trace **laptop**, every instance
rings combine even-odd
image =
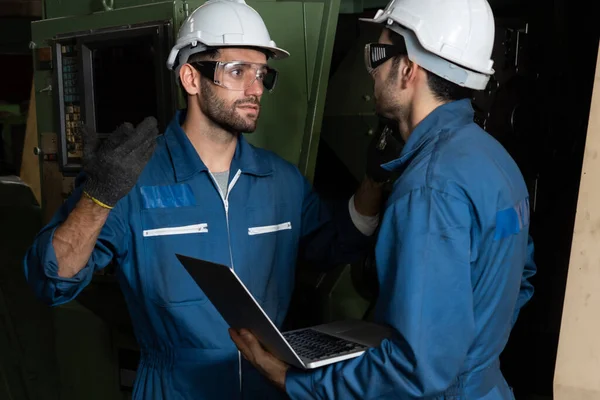
[[[301,369],[312,369],[360,356],[369,348],[378,346],[383,339],[391,336],[391,328],[360,320],[345,320],[281,333],[232,269],[226,266],[187,256],[175,254],[190,275],[205,294],[231,328],[238,329],[245,328],[252,332],[266,349],[282,361]]]

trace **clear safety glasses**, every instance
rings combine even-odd
[[[406,55],[407,51],[405,47],[400,45],[390,44],[370,43],[365,45],[364,56],[365,65],[368,72],[371,73],[378,67],[393,57],[400,55]]]
[[[242,91],[248,89],[257,79],[267,91],[272,92],[277,82],[278,72],[274,69],[265,64],[260,64],[237,61],[228,62],[214,61],[200,61],[189,63],[204,76],[209,79],[212,79],[215,84],[228,89]]]

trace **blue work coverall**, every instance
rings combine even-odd
[[[378,322],[391,325],[394,335],[358,358],[310,372],[289,370],[285,389],[292,399],[404,399],[489,400],[513,399],[513,395],[499,368],[499,358],[520,309],[532,296],[533,288],[527,279],[534,275],[533,246],[529,238],[529,200],[527,188],[518,167],[501,145],[473,122],[473,110],[468,99],[439,106],[420,123],[409,137],[399,159],[384,165],[389,169],[401,171],[385,209],[376,246],[376,261],[380,290],[375,315]]]
[[[57,276],[57,260],[52,244],[53,232],[64,221],[81,196],[81,186],[77,188],[47,226],[40,232],[25,258],[25,275],[39,297],[51,305],[63,304],[76,297],[92,279],[93,273],[107,266],[112,259],[116,259],[118,280],[125,297],[142,354],[134,389],[133,399],[215,399],[266,398],[270,395],[283,395],[266,382],[254,368],[241,358],[228,333],[228,326],[176,258],[177,253],[231,266],[277,326],[281,326],[287,312],[294,286],[295,267],[298,253],[306,259],[331,264],[355,260],[370,239],[360,233],[352,222],[347,205],[330,212],[319,199],[297,168],[269,151],[253,147],[241,135],[232,163],[227,197],[223,198],[214,180],[180,126],[184,114],[178,113],[164,135],[159,136],[156,151],[133,188],[110,213],[87,265],[71,279]]]

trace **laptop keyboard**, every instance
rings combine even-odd
[[[311,329],[307,329],[299,331],[283,333],[284,337],[300,357],[312,360],[319,360],[343,355],[367,349],[367,347],[344,339],[339,338]]]

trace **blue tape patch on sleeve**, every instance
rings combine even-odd
[[[197,205],[196,200],[192,192],[191,187],[187,184],[178,184],[176,185],[152,186],[145,186],[141,187],[141,194],[142,196],[144,209],[163,208],[168,208],[192,206]]]
[[[496,217],[496,226],[494,240],[499,240],[508,237],[508,236],[518,234],[525,227],[529,225],[530,221],[530,216],[529,199],[525,198],[512,207],[497,212]]]

